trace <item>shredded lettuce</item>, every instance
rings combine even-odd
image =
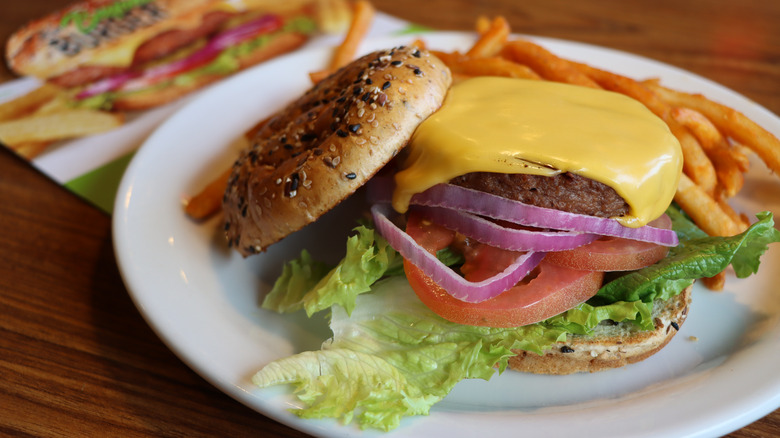
[[[643,330],[652,329],[652,300],[672,297],[698,277],[713,275],[731,264],[740,277],[756,272],[759,257],[765,252],[769,243],[780,241],[780,231],[774,228],[771,213],[760,213],[758,221],[741,235],[725,238],[709,238],[673,207],[669,212],[682,243],[670,252],[671,259],[613,280],[602,288],[594,299],[540,323],[509,329],[464,326],[444,320],[430,310],[417,298],[404,277],[387,275],[400,271],[401,257],[370,227],[360,226],[348,241],[346,257],[328,273],[306,253],[288,265],[263,304],[265,308],[281,312],[303,309],[309,314],[330,309],[330,325],[333,335],[318,351],[300,353],[268,364],[254,376],[253,382],[261,388],[282,384],[292,384],[305,407],[292,411],[303,418],[336,418],[345,423],[355,422],[362,428],[392,430],[404,416],[427,415],[431,407],[449,393],[458,381],[474,378],[487,379],[504,371],[514,350],[524,350],[540,354],[571,334],[589,334],[601,321],[632,322]],[[451,263],[459,263],[451,254],[439,254]]]

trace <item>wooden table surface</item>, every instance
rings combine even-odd
[[[110,218],[73,195],[3,148],[0,152],[0,400],[0,436],[273,436],[296,437],[305,435],[264,417],[221,393],[184,365],[156,336],[133,305],[119,275],[112,247]],[[628,2],[620,0],[472,0],[375,0],[376,8],[399,17],[438,29],[471,30],[478,14],[506,16],[514,31],[579,41],[636,53],[689,70],[737,91],[780,115],[780,2],[771,0],[652,0]],[[61,0],[4,1],[0,9],[0,41],[28,20],[69,3]],[[732,434],[736,437],[780,437],[780,409]],[[0,69],[0,83],[16,78],[5,68]]]

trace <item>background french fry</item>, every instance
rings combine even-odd
[[[733,221],[729,215],[725,212],[716,201],[684,174],[681,174],[680,181],[674,199],[680,206],[693,220],[700,228],[708,234],[714,236],[729,236],[737,234],[743,230],[741,226]]]
[[[12,147],[21,144],[29,142],[44,142],[84,136],[111,130],[121,125],[124,117],[120,114],[89,110],[70,110],[45,115],[14,120],[4,122],[0,122],[0,140]]]
[[[29,160],[34,158],[41,154],[52,142],[41,141],[39,142],[26,142],[15,145],[11,147],[17,154]]]
[[[56,86],[49,84],[44,85],[24,95],[12,100],[0,104],[0,121],[6,121],[20,118],[31,113],[43,105],[55,98],[58,94],[59,90]]]
[[[480,32],[480,36],[467,52],[466,55],[470,57],[485,58],[497,55],[503,48],[506,43],[510,32],[510,28],[505,18],[501,17],[497,17],[490,22],[489,26],[484,32]]]
[[[537,73],[544,78],[553,81],[596,88],[601,88],[596,82],[580,71],[572,66],[570,62],[561,58],[544,48],[534,43],[524,40],[515,40],[506,43],[501,53],[506,58],[528,66]]]
[[[532,69],[527,66],[513,62],[504,58],[496,57],[480,58],[458,57],[451,57],[445,62],[454,74],[462,74],[472,76],[497,76],[530,79],[542,79]]]

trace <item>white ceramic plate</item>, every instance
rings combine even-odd
[[[246,260],[224,248],[218,218],[201,225],[187,219],[180,208],[183,196],[196,192],[235,158],[241,133],[309,87],[308,73],[326,65],[327,51],[300,52],[248,71],[206,92],[165,122],[137,153],[122,182],[115,207],[114,240],[121,273],[136,304],[155,331],[183,361],[224,392],[271,418],[318,436],[372,436],[376,434],[328,420],[303,422],[286,410],[297,404],[285,387],[257,391],[249,381],[254,372],[269,362],[308,349],[316,349],[330,334],[323,319],[308,320],[302,315],[282,316],[262,310],[257,305],[284,263],[306,246],[318,257],[334,260],[343,247],[345,233],[353,226],[357,200],[328,214],[326,220],[296,234],[265,253]],[[424,437],[434,436],[469,437],[489,431],[495,435],[596,436],[613,433],[623,436],[716,436],[744,426],[780,406],[780,376],[777,365],[780,354],[780,249],[777,244],[764,257],[761,274],[745,280],[729,278],[726,291],[716,294],[697,287],[689,319],[670,345],[652,358],[636,365],[597,374],[553,377],[508,372],[489,381],[464,381],[426,417],[408,418],[389,436]],[[780,119],[737,94],[690,73],[643,58],[592,46],[546,39],[538,40],[555,53],[637,78],[661,77],[664,83],[680,89],[703,92],[714,99],[732,105],[780,136]],[[736,208],[751,212],[768,209],[780,215],[780,180],[770,175],[762,163],[754,164]],[[431,48],[467,48],[473,37],[458,33],[434,33],[423,36]],[[367,41],[362,51],[408,43],[411,37]]]

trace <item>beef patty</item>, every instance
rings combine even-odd
[[[526,174],[506,174],[482,172],[475,172],[454,178],[450,183],[456,185],[497,195],[506,198],[541,207],[600,217],[622,216],[628,213],[629,207],[622,197],[611,187],[599,182],[571,173],[563,173],[552,177]]]

